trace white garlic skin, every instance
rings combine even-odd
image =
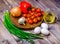
[[[42,28],[41,33],[45,35],[49,35],[51,33],[47,30],[49,29],[43,29]]]
[[[21,17],[18,21],[19,24],[22,24],[27,20],[23,17]]]
[[[41,26],[41,28],[45,28],[48,29],[48,24],[44,23],[42,23]]]
[[[41,32],[41,28],[40,27],[36,27],[34,30],[35,35],[36,34],[39,34]]]

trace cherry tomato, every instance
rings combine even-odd
[[[37,17],[37,20],[40,21],[42,19],[39,17]]]
[[[31,18],[26,18],[27,23],[30,19]]]
[[[35,14],[33,15],[36,17],[39,15]]]
[[[41,16],[41,13],[37,13],[37,16]]]
[[[35,23],[37,23],[37,18],[34,18],[33,21]]]
[[[30,20],[30,18],[26,18],[29,20]]]
[[[31,13],[31,11],[27,11],[30,13]]]
[[[34,19],[35,18],[34,14],[32,17],[31,15],[31,19]]]
[[[26,19],[27,15],[28,14],[23,14],[23,18],[24,16]]]
[[[36,9],[34,8],[32,8],[32,12],[35,12]]]
[[[36,11],[36,12],[40,13],[38,12],[41,12],[41,9],[37,8]]]
[[[35,13],[33,12],[29,13],[32,15]]]
[[[41,11],[41,14],[44,15],[44,11]]]
[[[29,19],[30,15],[30,14],[28,14],[27,16]]]
[[[31,20],[29,20],[29,23],[32,24],[34,22]]]

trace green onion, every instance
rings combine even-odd
[[[19,38],[19,39],[23,40],[24,39],[31,43],[31,44],[35,43],[31,40],[33,39],[36,38],[34,39],[38,38],[42,39],[43,37],[44,36],[40,35],[30,33],[24,32],[24,31],[20,29],[15,26],[14,25],[10,20],[10,16],[9,12],[4,12],[4,24],[5,26],[11,34],[13,34]]]

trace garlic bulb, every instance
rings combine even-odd
[[[41,32],[41,28],[40,27],[36,27],[34,30],[35,35],[36,34],[39,34]]]
[[[21,17],[18,21],[19,24],[24,24],[25,26],[25,22],[27,20],[23,17]]]
[[[43,24],[42,22],[41,27],[44,28],[48,29],[48,24],[44,23]]]
[[[42,34],[47,35],[51,33],[46,29],[42,29],[41,32]]]

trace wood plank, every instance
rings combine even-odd
[[[44,10],[44,7],[34,0],[27,0],[25,1],[29,2],[35,7],[42,8],[40,9]]]
[[[0,33],[0,44],[8,44],[7,40],[4,39]]]
[[[52,3],[52,2],[47,0],[45,1],[46,0],[43,1],[41,0],[43,4],[44,3],[49,9],[50,7],[50,11],[51,9],[54,13],[59,15],[60,10],[57,6],[56,8],[56,5]],[[49,5],[49,3],[50,3],[50,4]]]
[[[5,5],[3,9],[1,10],[0,11],[1,11],[0,14],[0,18],[2,21],[3,23],[4,19],[4,15],[3,12],[10,9],[12,7],[10,6],[9,6],[8,2],[5,0],[3,0],[3,5]],[[22,44],[20,42],[16,41],[14,41],[18,44]],[[16,39],[12,36],[10,36],[14,38],[10,40],[14,40],[13,39],[15,40]],[[1,9],[3,7],[1,4]],[[9,37],[9,35],[6,36]],[[3,28],[3,27],[2,26],[2,28]]]
[[[55,25],[54,23],[54,25],[56,28],[54,30],[52,29],[51,30],[53,30],[53,31],[51,31],[51,34],[53,34],[55,36],[53,37],[55,40],[57,39],[58,40],[59,39],[59,36],[60,34],[57,31],[60,30],[57,28],[59,26],[58,24]],[[44,1],[42,1],[42,4]],[[55,34],[52,33],[55,33]],[[40,1],[41,2],[41,1]],[[45,2],[46,3],[46,2]],[[48,3],[49,3],[49,2]],[[53,7],[54,8],[54,7]],[[52,24],[53,25],[53,24]],[[55,31],[55,32],[54,32]],[[50,36],[51,36],[51,35]],[[50,37],[49,37],[50,38]],[[55,38],[56,38],[56,39]],[[57,43],[56,44],[57,44]],[[59,44],[59,43],[58,44]]]
[[[49,0],[52,2],[59,8],[60,8],[60,0]]]
[[[27,2],[30,2],[31,4],[35,4],[34,6],[36,6],[36,5],[40,7],[43,7],[42,4],[41,5],[40,4],[38,5],[38,2],[35,1],[34,0],[32,1],[32,0],[27,0]],[[41,42],[41,44],[47,43],[46,44],[53,44],[47,39],[46,38],[44,40],[37,40],[38,42]],[[31,3],[34,2],[34,3]],[[37,4],[36,4],[37,3]],[[44,8],[45,9],[45,8]]]
[[[59,32],[60,30],[59,30],[59,27],[60,27],[59,23],[58,24],[57,23],[49,26],[53,26],[55,28],[50,30],[50,36],[47,37],[44,37],[44,40],[37,39],[35,41],[36,44],[60,44],[59,40],[60,41],[60,32]],[[46,1],[45,0],[38,0],[38,2],[34,0],[26,0],[27,2],[31,3],[33,6],[41,8],[42,10],[46,10],[48,8],[48,9],[51,9],[51,10],[60,16],[59,14],[60,14],[60,11],[58,7],[56,7],[56,5],[49,0],[46,0]],[[3,0],[5,4],[5,7],[3,9],[0,10],[3,10],[2,12],[0,12],[0,17],[2,19],[3,22],[3,13],[2,13],[4,10],[9,10],[11,7],[18,6],[20,2],[24,0],[19,0],[17,1],[17,0],[7,0],[5,1],[5,0]],[[23,40],[24,43],[23,44],[28,41],[27,41],[24,42]],[[49,4],[50,2],[51,4]],[[2,7],[0,7],[1,9]],[[4,4],[2,5],[3,6]],[[25,43],[28,44],[28,43]],[[5,35],[3,34],[5,36]],[[7,7],[7,8],[6,8]],[[5,8],[6,8],[6,9]],[[55,11],[56,10],[56,11]],[[3,24],[2,24],[3,25]],[[2,28],[1,28],[2,29]],[[5,28],[4,28],[5,29]]]
[[[2,21],[0,19],[0,33],[5,40],[8,40],[10,44],[17,44],[17,43],[11,35],[4,26]]]
[[[51,27],[50,31],[60,42],[60,38],[59,35],[60,37],[60,32],[58,30],[60,29],[56,27],[58,26],[56,25],[51,25],[50,29]]]
[[[8,6],[7,6],[8,4],[3,2],[3,1],[0,0],[1,1],[0,8],[2,8],[2,9],[0,9],[0,18],[2,19],[0,20],[0,28],[1,30],[0,30],[1,31],[0,34],[4,33],[3,34],[6,34],[3,32],[2,31],[5,31],[3,29],[6,29],[3,25],[2,23],[1,20],[3,21],[4,18],[3,11],[5,11],[6,9],[8,9]],[[13,43],[17,44],[16,41],[13,38],[11,38],[11,40],[9,40],[9,36],[12,37],[10,34],[7,34],[7,37],[5,35],[3,35],[4,40],[7,40],[8,39],[9,42],[11,42],[11,44],[13,44]],[[13,40],[13,43],[10,41]],[[6,31],[6,33],[9,33]],[[2,7],[3,7],[3,8]],[[1,25],[2,25],[2,26]],[[3,27],[4,27],[4,28]],[[8,38],[7,38],[8,37]],[[15,42],[14,41],[15,41]],[[2,42],[1,42],[2,43]],[[6,43],[6,42],[5,43]]]
[[[53,40],[56,40],[56,39],[58,40],[55,36],[53,36],[54,39]],[[42,5],[42,6],[45,6],[45,8],[48,8],[45,5]],[[52,41],[55,42],[57,44],[57,42],[56,41]],[[41,2],[39,4],[41,4]],[[57,33],[55,32],[55,33]],[[56,30],[55,30],[56,31]],[[52,33],[51,33],[52,34]],[[59,34],[59,33],[58,34]],[[51,36],[51,35],[50,35]],[[51,37],[52,38],[52,37]],[[55,38],[54,37],[55,37]],[[50,40],[51,41],[51,40]],[[59,44],[59,43],[58,43]]]

